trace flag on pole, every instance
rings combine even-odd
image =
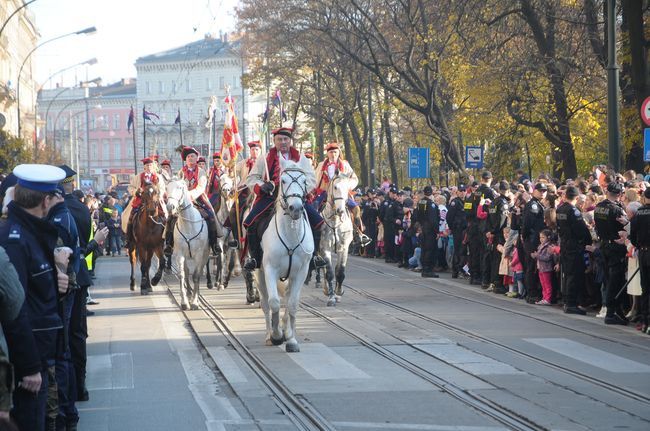
[[[131,107],[128,118],[127,123],[127,131],[130,132],[134,122],[134,110],[132,104]]]
[[[276,90],[272,99],[272,102],[273,106],[281,106],[282,103],[281,98],[281,93],[279,89],[276,89]]]
[[[234,110],[234,100],[229,94],[224,101],[227,106],[227,110],[225,118],[224,129],[221,149],[222,159],[226,153],[227,149],[230,163],[233,164],[236,159],[237,155],[243,148],[238,128],[238,122]]]
[[[180,109],[179,107],[177,115],[174,122],[175,125],[181,124],[181,118]]]
[[[157,114],[147,111],[143,106],[143,119],[146,120],[153,121],[152,117],[154,117],[159,120],[160,118]]]

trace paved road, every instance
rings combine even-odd
[[[303,304],[297,322],[301,353],[288,355],[282,348],[264,345],[264,322],[260,308],[246,305],[240,277],[224,291],[202,289],[207,303],[214,307],[241,342],[307,407],[315,412],[331,430],[479,430],[518,429],[607,430],[612,429],[643,430],[650,429],[650,337],[640,335],[631,328],[609,327],[595,317],[566,315],[556,308],[536,306],[484,292],[448,278],[426,280],[413,273],[375,261],[351,257],[347,272],[346,291],[337,307],[326,307],[323,292],[312,285],[303,289]],[[150,429],[281,430],[296,429],[278,403],[277,397],[203,310],[180,313],[166,287],[178,294],[177,280],[169,274],[153,295],[142,297],[128,290],[126,259],[105,258],[99,262],[98,285],[93,295],[102,302],[90,319],[89,362],[91,401],[82,404],[82,429]]]

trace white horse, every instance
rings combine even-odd
[[[350,244],[354,235],[352,218],[347,208],[347,203],[349,192],[354,186],[349,176],[340,173],[333,177],[328,186],[326,204],[322,212],[324,222],[321,228],[321,235],[320,252],[326,263],[326,279],[327,283],[323,285],[324,294],[328,297],[327,305],[332,306],[341,300],[343,293],[342,285],[345,277],[345,269],[347,262]],[[337,260],[335,270],[332,264],[332,252],[337,253]],[[336,288],[332,287],[334,276],[336,276]]]
[[[180,179],[174,179],[167,184],[167,206],[169,214],[177,217],[174,230],[174,249],[173,256],[177,264],[180,279],[181,301],[181,308],[186,311],[188,307],[188,295],[190,298],[190,308],[194,310],[198,309],[198,298],[200,281],[203,270],[207,263],[210,251],[208,236],[208,228],[199,211],[193,205],[184,180]],[[194,286],[190,285],[190,275]]]
[[[234,186],[234,180],[224,173],[220,178],[220,203],[218,212],[216,214],[216,222],[221,227],[224,234],[219,240],[222,253],[217,257],[215,267],[215,277],[219,290],[227,288],[232,275],[237,276],[241,273],[241,265],[239,261],[237,247],[231,247],[230,242],[238,239],[232,228],[225,228],[224,225],[229,218],[232,207],[234,204],[234,195],[232,194]]]
[[[280,158],[281,171],[278,194],[275,205],[275,213],[262,237],[263,256],[258,276],[261,307],[265,315],[267,333],[266,338],[267,345],[279,345],[286,341],[286,352],[296,352],[300,350],[295,335],[295,321],[302,287],[314,249],[313,237],[304,207],[307,190],[307,174],[311,168],[309,160],[304,157],[297,163]],[[278,281],[285,282],[284,293],[285,310],[282,320],[282,329],[279,324],[281,300],[278,290]]]

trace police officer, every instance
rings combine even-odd
[[[547,192],[547,187],[545,183],[540,182],[535,185],[532,198],[526,204],[523,211],[521,226],[521,233],[524,249],[524,255],[525,285],[527,289],[527,295],[526,302],[533,303],[541,299],[541,290],[540,283],[536,268],[536,262],[532,255],[536,251],[539,244],[539,233],[545,228],[544,219],[544,207],[541,202],[544,198]]]
[[[464,237],[467,226],[466,212],[464,210],[464,197],[466,192],[466,188],[464,184],[459,184],[455,196],[449,204],[446,219],[448,225],[452,233],[453,239],[454,252],[452,260],[452,278],[458,278],[459,274],[462,270],[463,265],[465,264],[464,259],[466,255],[466,251],[463,242]]]
[[[597,205],[594,211],[594,218],[596,231],[601,240],[601,251],[605,260],[606,280],[606,304],[607,310],[605,320],[606,324],[628,325],[628,321],[621,307],[622,297],[616,298],[619,291],[625,283],[627,264],[626,254],[627,250],[620,233],[628,222],[623,208],[619,200],[623,190],[623,185],[612,181],[607,187],[607,198]]]
[[[396,233],[396,219],[397,195],[398,189],[393,186],[389,188],[388,197],[384,202],[382,220],[384,228],[384,240],[385,262],[388,263],[396,263],[395,237]]]
[[[630,240],[633,245],[637,249],[642,293],[638,311],[641,317],[641,330],[650,335],[649,323],[650,303],[650,222],[650,188],[645,190],[642,200],[645,205],[638,209],[636,215],[632,218],[631,223]]]
[[[508,192],[510,187],[508,181],[500,181],[498,187],[499,194],[489,206],[488,213],[486,240],[492,243],[490,267],[490,284],[488,291],[499,293],[505,293],[504,287],[499,275],[499,268],[502,256],[502,253],[498,251],[497,245],[505,245],[505,237],[503,231],[507,224],[510,206],[510,200],[508,196]]]
[[[44,219],[60,194],[56,186],[65,176],[65,172],[58,167],[46,165],[23,165],[16,166],[13,172],[18,179],[14,192],[14,200],[8,204],[8,221],[0,227],[0,243],[6,250],[10,260],[14,266],[25,291],[26,299],[16,319],[12,321],[3,321],[3,328],[8,344],[11,362],[15,368],[15,382],[17,388],[13,395],[14,407],[10,414],[21,430],[44,430],[49,375],[53,375],[56,351],[57,332],[63,328],[63,323],[57,309],[58,291],[65,291],[68,287],[68,276],[64,273],[58,273],[54,263],[54,249],[57,245],[58,234],[55,225]]]
[[[564,313],[586,315],[584,310],[578,307],[578,302],[584,293],[585,277],[585,262],[584,255],[586,246],[592,243],[590,232],[582,217],[582,214],[576,205],[580,190],[573,186],[568,186],[565,192],[565,201],[558,207],[556,212],[557,224],[560,241],[560,261],[564,282]]]
[[[365,233],[371,240],[371,242],[365,246],[365,257],[370,258],[374,258],[376,253],[376,247],[378,231],[378,227],[377,225],[379,214],[379,206],[375,198],[376,194],[373,189],[369,189],[367,192],[368,199],[362,209],[362,222],[365,227]]]
[[[416,221],[421,225],[421,243],[420,241],[422,271],[421,276],[427,278],[438,278],[439,276],[433,272],[434,260],[434,254],[436,250],[440,219],[438,207],[432,200],[432,186],[425,186],[423,190],[424,194],[423,198],[418,201],[415,215]]]
[[[478,202],[475,202],[474,192],[479,188],[479,182],[472,182],[465,198],[464,207],[468,224],[467,228],[468,246],[468,260],[470,275],[470,285],[481,285],[480,266],[480,262],[481,248],[483,243],[479,235],[477,213]]]

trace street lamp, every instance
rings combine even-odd
[[[37,0],[31,0],[24,2],[22,6],[17,7],[14,11],[5,21],[0,29],[0,37],[5,28],[8,23],[18,12],[26,7],[30,4],[36,1]]]
[[[44,120],[45,118],[45,131],[44,144],[47,148],[47,131],[49,116],[49,112],[51,107],[53,103],[61,94],[70,89],[75,87],[65,87],[54,96],[50,101],[46,110]],[[92,83],[98,85],[101,83],[102,79],[98,77],[92,80],[83,82],[80,85]],[[94,58],[92,59],[80,64],[94,64],[98,61]],[[54,128],[56,128],[56,124],[55,122]],[[94,63],[90,63],[93,61],[94,59]]]
[[[20,91],[21,75],[24,67],[27,61],[33,53],[39,48],[51,42],[70,36],[84,34],[93,34],[97,31],[96,27],[92,26],[82,30],[61,35],[51,39],[45,41],[34,47],[27,55],[24,59],[19,70],[17,82],[16,93],[17,106],[18,136],[20,139],[21,135],[21,129],[20,106]]]

